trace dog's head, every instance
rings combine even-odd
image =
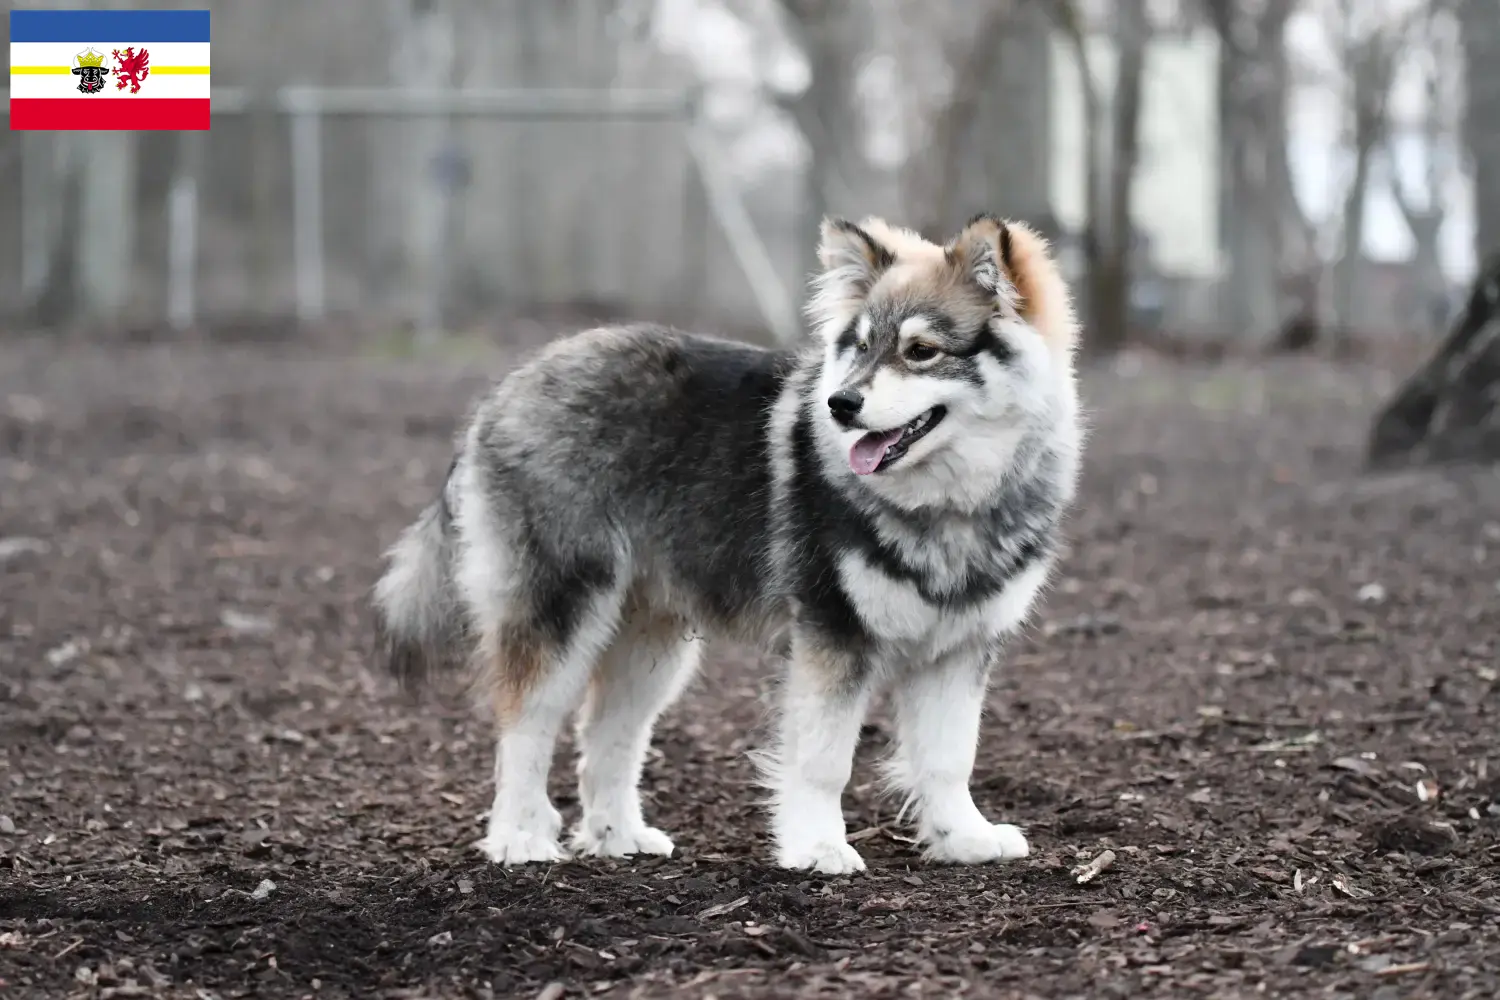
[[[941,247],[875,218],[857,225],[837,218],[824,221],[820,251],[822,273],[816,277],[807,312],[824,348],[822,374],[812,406],[819,408],[824,440],[837,443],[852,470],[889,499],[916,504],[940,502],[956,490],[988,491],[1004,475],[1027,434],[1067,433],[1077,417],[1072,358],[1078,332],[1067,289],[1043,239],[1026,226],[981,215]]]

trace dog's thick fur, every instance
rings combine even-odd
[[[655,721],[692,676],[703,633],[759,642],[790,638],[778,741],[764,757],[778,863],[835,874],[865,867],[846,837],[841,802],[865,708],[877,689],[890,689],[899,743],[888,776],[913,810],[930,859],[971,863],[1025,857],[1029,846],[1016,826],[991,824],[968,792],[989,673],[1005,636],[1020,627],[1048,577],[1058,545],[1059,523],[1074,496],[1082,438],[1073,364],[1076,325],[1066,289],[1042,239],[1022,225],[980,216],[943,247],[877,220],[824,222],[819,274],[807,308],[815,336],[798,352],[779,352],[642,325],[592,330],[557,341],[499,383],[477,407],[439,498],[399,540],[375,596],[394,671],[411,679],[472,649],[480,693],[497,714],[496,792],[483,850],[504,864],[562,859],[561,818],[547,796],[547,778],[560,728],[577,708],[581,814],[570,847],[587,855],[670,854],[673,841],[644,821],[637,785]]]

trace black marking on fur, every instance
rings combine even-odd
[[[803,410],[792,428],[791,455],[795,471],[788,485],[788,508],[786,512],[790,536],[802,544],[791,547],[789,570],[795,597],[802,603],[804,615],[819,629],[844,643],[863,644],[868,638],[850,599],[840,584],[836,556],[852,547],[862,550],[879,544],[871,525],[848,501],[846,497],[822,478],[808,414]]]
[[[724,495],[707,495],[696,489],[694,499],[706,511],[738,511],[715,535],[695,540],[694,550],[674,562],[710,615],[726,622],[742,616],[755,604],[766,580],[766,566],[760,558],[746,558],[747,553],[759,555],[769,534],[771,481],[769,440],[763,431],[795,361],[790,354],[747,347],[684,340],[675,347],[684,377],[678,390],[689,410],[696,414],[693,422],[663,429],[669,436],[669,460],[682,467],[723,470],[715,473],[725,488]],[[734,442],[733,454],[714,443]],[[663,480],[681,479],[663,470]],[[662,523],[670,533],[673,525]]]
[[[527,594],[532,625],[560,648],[566,647],[574,637],[592,600],[615,582],[615,568],[606,560],[577,553],[562,558],[556,553],[542,555],[536,535],[528,531],[526,547],[531,574],[528,581]]]
[[[455,454],[452,458],[440,486],[438,499],[441,522],[445,531],[452,525],[453,515],[448,498],[448,488],[459,463],[459,455]]]
[[[873,271],[878,273],[887,269],[895,264],[895,257],[887,248],[880,244],[865,230],[851,221],[839,218],[830,219],[831,226],[839,232],[854,237],[863,243],[867,251],[867,258]]]
[[[1008,364],[1015,359],[1016,353],[1005,340],[997,335],[989,324],[985,324],[973,334],[972,339],[966,348],[953,352],[959,358],[975,358],[981,353],[989,355],[1002,365]]]
[[[901,324],[907,319],[918,318],[924,321],[931,332],[939,337],[948,338],[953,337],[956,327],[952,318],[936,309],[927,308],[918,310],[901,318],[896,327],[898,333]]]
[[[1013,274],[1014,270],[1012,261],[1013,249],[1012,234],[1009,226],[1002,220],[995,221],[999,227],[1000,237],[999,243],[1000,247],[1001,261],[1006,271]]]
[[[858,341],[858,332],[859,317],[855,317],[840,333],[835,342],[836,351],[841,354],[853,348]]]

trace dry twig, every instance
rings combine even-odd
[[[1077,866],[1071,871],[1079,884],[1086,884],[1111,867],[1115,859],[1114,851],[1108,849],[1086,864]]]

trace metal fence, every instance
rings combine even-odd
[[[139,171],[115,197],[128,220],[127,253],[96,256],[93,268],[121,268],[110,284],[131,289],[119,306],[138,320],[185,328],[219,316],[288,314],[311,325],[337,314],[385,315],[427,329],[443,328],[487,310],[513,311],[583,301],[623,313],[760,328],[783,340],[797,331],[795,243],[765,239],[754,215],[772,215],[772,229],[795,236],[798,205],[774,192],[752,212],[710,130],[700,123],[695,92],[679,90],[415,89],[290,87],[268,92],[216,88],[213,131],[143,136],[131,151]],[[22,302],[36,300],[49,286],[87,284],[87,275],[58,274],[60,231],[101,222],[81,219],[86,189],[57,183],[58,165],[110,170],[55,135],[15,133],[35,146],[0,169],[20,173],[20,260],[0,260]],[[541,151],[538,129],[578,129],[569,141]],[[622,127],[634,132],[627,149],[610,148]],[[382,240],[401,249],[396,263],[381,258]],[[403,168],[389,171],[387,158],[405,157]],[[78,312],[97,313],[82,293]]]

